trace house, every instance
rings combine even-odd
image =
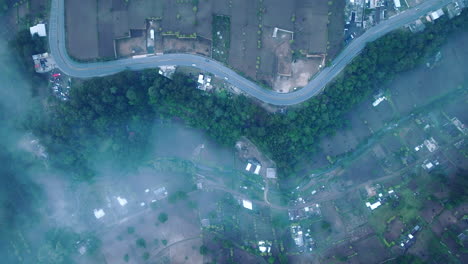
[[[209,227],[210,225],[210,220],[206,218],[204,219],[202,219],[201,222],[202,227]]]
[[[202,85],[204,84],[204,75],[203,74],[199,74],[198,81],[197,82]]]
[[[387,97],[383,96],[378,98],[372,103],[373,107],[379,106],[378,105],[383,101],[387,99],[385,98]]]
[[[424,24],[421,20],[422,19],[418,19],[412,23],[409,24],[408,27],[413,33],[420,32],[424,30],[426,26]]]
[[[32,55],[32,58],[34,63],[35,71],[39,73],[43,73],[48,72],[55,68],[55,60],[47,53],[41,53],[43,54],[38,54]]]
[[[424,144],[429,151],[429,152],[433,152],[438,148],[436,140],[432,137],[429,139],[424,140],[423,144]]]
[[[252,166],[252,164],[250,163],[248,163],[245,169],[246,171],[250,171],[250,170]]]
[[[103,209],[94,209],[94,214],[97,219],[99,219],[103,217],[104,215],[105,217],[105,213]]]
[[[400,8],[401,6],[400,0],[394,0],[394,4],[395,8]]]
[[[370,202],[366,202],[366,207],[368,207],[372,210],[374,210],[380,206],[382,205],[380,201],[378,201],[372,204]]]
[[[267,168],[266,171],[266,177],[270,179],[275,179],[276,177],[276,169],[274,168]]]
[[[444,16],[444,13],[442,9],[439,9],[435,11],[430,13],[429,15],[430,19],[430,21],[434,21],[441,17],[443,14]]]
[[[258,244],[260,252],[264,253],[268,252],[269,254],[271,250],[271,242],[267,241],[259,241]]]
[[[303,233],[301,226],[297,225],[291,225],[291,231],[292,237],[296,245],[296,246],[300,247],[304,246],[304,242]]]
[[[203,74],[199,74],[197,82],[198,84],[197,88],[203,91],[206,91],[207,89],[211,89],[211,80],[212,80],[211,76],[206,76],[206,79],[205,76]]]
[[[150,39],[153,40],[155,39],[155,36],[154,29],[151,29],[150,32]]]
[[[431,162],[432,161],[425,160],[422,165],[422,167],[428,171],[431,171],[432,169],[440,164],[438,160],[435,160]]]
[[[43,37],[47,36],[46,31],[45,24],[38,24],[30,28],[31,37],[32,35],[33,37],[36,33],[39,37]]]
[[[259,175],[261,168],[261,166],[260,165],[256,165],[256,167],[254,173],[254,174]]]
[[[454,0],[453,2],[448,4],[446,8],[450,19],[461,14],[462,9],[466,7],[465,3],[461,0]]]
[[[248,200],[242,200],[242,204],[244,208],[251,210],[253,209],[252,202]]]
[[[452,124],[461,132],[465,135],[467,134],[467,129],[463,123],[456,117],[453,117],[451,120]]]
[[[126,199],[124,198],[122,198],[119,196],[116,198],[120,205],[123,206],[124,206],[128,203]]]

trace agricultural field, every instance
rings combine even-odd
[[[132,1],[116,0],[88,0],[79,8],[72,1],[66,0],[66,10],[76,10],[66,16],[67,26],[67,41],[70,54],[79,60],[108,59],[126,57],[149,53],[191,53],[211,57],[229,66],[251,79],[280,92],[289,92],[304,86],[326,61],[337,55],[343,44],[344,0],[332,1],[298,0],[291,1],[269,0],[242,0],[238,1],[222,0],[138,0]],[[154,30],[154,39],[150,39],[150,30]]]
[[[70,0],[65,0],[66,23],[67,47],[70,55],[77,60],[92,60],[102,55],[99,52],[98,30],[97,7],[96,0],[87,0],[78,2]],[[83,12],[75,12],[78,10],[83,10]],[[73,12],[69,11],[73,10]]]

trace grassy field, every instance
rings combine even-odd
[[[230,34],[231,28],[230,17],[218,15],[214,15],[212,23],[212,57],[220,62],[227,63],[229,58],[230,40]]]

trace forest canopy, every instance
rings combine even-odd
[[[446,40],[452,32],[468,29],[468,15],[466,11],[450,21],[444,16],[420,33],[411,33],[406,30],[397,30],[369,44],[362,52],[324,92],[297,107],[290,108],[284,113],[270,113],[244,96],[234,96],[225,91],[214,93],[207,93],[197,90],[193,78],[176,73],[171,80],[164,78],[155,69],[136,72],[124,72],[104,78],[96,78],[84,81],[73,88],[68,102],[53,101],[49,102],[49,113],[37,121],[30,124],[37,135],[41,137],[58,165],[78,167],[81,174],[92,175],[89,169],[89,158],[99,153],[120,161],[134,161],[143,157],[152,121],[159,118],[178,118],[183,120],[187,125],[204,130],[207,134],[221,144],[231,146],[242,136],[246,136],[254,142],[277,163],[280,174],[284,177],[293,176],[298,170],[298,164],[312,155],[317,151],[318,142],[323,136],[332,134],[346,123],[343,119],[343,114],[400,73],[413,68],[422,62],[426,55],[434,53]]]

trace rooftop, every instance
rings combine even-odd
[[[253,209],[252,204],[252,202],[248,200],[242,200],[242,203],[243,207],[248,209],[251,210]]]
[[[35,36],[33,35],[36,34],[40,37],[44,37],[47,36],[46,31],[45,24],[38,24],[30,28],[30,29],[31,36]]]

